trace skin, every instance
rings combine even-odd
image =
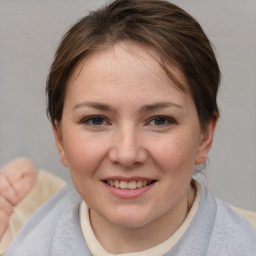
[[[152,247],[162,242],[171,236],[183,222],[193,202],[195,195],[195,189],[190,185],[195,164],[203,163],[211,146],[216,119],[211,120],[206,130],[201,130],[195,105],[189,91],[181,91],[168,78],[157,62],[157,57],[153,51],[130,42],[116,44],[106,49],[92,53],[80,62],[69,80],[64,105],[62,120],[54,126],[54,132],[61,161],[65,166],[69,166],[73,182],[77,190],[85,201],[90,207],[90,215],[92,227],[97,238],[106,251],[113,253],[125,253],[144,250]],[[128,180],[145,179],[154,181],[145,192],[134,198],[128,196],[123,198],[121,193],[113,194],[110,186],[105,183],[109,179]],[[183,76],[176,69],[175,74],[186,85]],[[152,232],[158,236],[152,236]]]
[[[1,239],[8,227],[10,217],[14,210],[14,207],[30,192],[34,185],[36,181],[37,177],[37,172],[35,167],[29,159],[25,158],[17,158],[5,166],[0,170],[0,218],[1,222],[0,229],[0,239]]]

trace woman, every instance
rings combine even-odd
[[[171,3],[155,0],[118,0],[103,8],[91,13],[72,27],[64,37],[57,51],[47,82],[48,111],[53,127],[57,147],[62,163],[69,167],[75,190],[67,187],[59,193],[34,215],[7,250],[4,255],[187,255],[255,255],[256,233],[251,225],[236,214],[220,200],[215,198],[203,187],[191,178],[196,166],[205,162],[213,140],[213,136],[219,113],[216,99],[220,78],[219,68],[209,41],[198,23],[190,15]]]

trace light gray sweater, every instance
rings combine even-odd
[[[81,199],[74,189],[66,186],[34,214],[28,222],[22,229],[6,251],[4,256],[69,256],[92,256],[89,250],[81,230],[79,214]],[[197,212],[185,233],[169,252],[163,256],[256,256],[256,229],[243,218],[236,213],[222,201],[214,197],[206,188],[202,187],[202,197]]]

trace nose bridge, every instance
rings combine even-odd
[[[126,167],[128,167],[144,162],[146,158],[146,153],[141,140],[140,131],[135,125],[128,123],[123,123],[117,128],[113,136],[114,136],[113,141],[112,156],[112,160]]]
[[[120,149],[122,149],[120,153],[125,152],[127,153],[125,154],[135,154],[136,150],[137,152],[138,144],[139,144],[137,138],[138,137],[137,135],[138,131],[137,130],[134,126],[130,125],[124,125],[120,130],[118,136],[118,140],[120,147]]]

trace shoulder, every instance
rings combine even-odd
[[[255,212],[248,210],[238,207],[234,206],[231,206],[236,212],[244,217],[256,228],[256,212]]]
[[[72,242],[74,245],[74,240],[81,240],[79,234],[80,229],[79,222],[79,208],[81,200],[80,197],[74,189],[68,186],[66,186],[45,204],[35,213],[21,230],[6,251],[5,255],[14,255],[25,256],[33,255],[40,256],[53,254],[54,255],[69,255],[61,252],[65,250],[65,246],[72,248]],[[77,250],[73,248],[75,252]]]
[[[212,232],[211,237],[209,243],[209,255],[216,255],[219,253],[219,255],[242,255],[246,256],[252,255],[256,255],[256,230],[244,217],[240,215],[226,203],[219,199],[213,196],[216,207],[216,214]],[[211,254],[210,250],[214,251],[216,254]]]

